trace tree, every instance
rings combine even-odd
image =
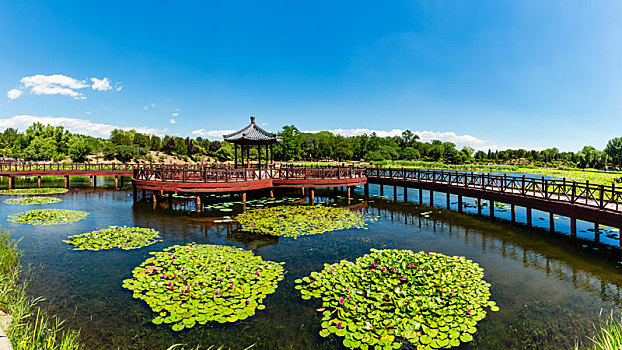
[[[85,162],[86,158],[93,150],[90,143],[79,137],[75,136],[71,138],[68,150],[68,154],[71,159],[75,162]]]
[[[119,129],[114,129],[111,133],[109,140],[112,144],[117,145],[126,145],[128,146],[132,144],[132,136],[130,132]]]
[[[612,164],[617,167],[622,166],[622,138],[615,138],[608,141],[607,145],[604,151],[608,156],[611,160]]]

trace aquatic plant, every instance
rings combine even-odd
[[[356,213],[346,208],[334,207],[310,206],[276,206],[250,210],[235,217],[235,220],[241,224],[242,230],[250,232],[268,234],[277,236],[292,237],[303,235],[310,235],[319,234],[331,231],[355,228],[365,228],[367,222],[375,220],[370,216]]]
[[[32,195],[53,194],[62,194],[68,192],[68,189],[62,188],[30,188],[26,189],[18,189],[0,190],[0,195]]]
[[[41,204],[48,204],[61,202],[61,199],[56,197],[22,197],[20,198],[14,198],[6,199],[4,202],[8,204],[26,205]]]
[[[348,348],[373,349],[396,349],[409,342],[418,348],[430,349],[455,347],[473,339],[477,322],[486,317],[485,307],[497,312],[496,302],[490,300],[489,284],[483,280],[483,269],[476,263],[463,257],[452,257],[437,253],[414,252],[409,250],[379,250],[372,249],[371,253],[358,258],[355,262],[343,260],[332,265],[326,264],[322,272],[312,272],[311,276],[295,280],[304,300],[319,298],[324,301],[319,311],[323,312],[321,336],[326,337],[332,334],[343,338],[343,345]]]
[[[79,221],[85,218],[89,213],[73,210],[51,209],[39,209],[28,211],[14,215],[8,215],[8,221],[19,223],[35,225],[50,225],[67,224]]]
[[[124,250],[136,249],[150,245],[159,241],[160,235],[158,231],[149,228],[131,227],[125,227],[111,226],[108,228],[77,235],[69,236],[69,240],[64,240],[64,242],[75,246],[74,250],[92,250],[96,251],[116,248],[120,248]]]
[[[278,263],[266,261],[250,252],[240,248],[212,245],[199,245],[192,243],[184,246],[177,245],[167,248],[160,252],[152,252],[152,256],[132,271],[133,278],[124,280],[123,287],[133,291],[134,298],[144,300],[158,316],[153,319],[154,324],[170,324],[175,331],[194,327],[197,323],[202,324],[212,321],[223,323],[243,320],[254,315],[256,311],[264,309],[263,300],[268,294],[274,293],[278,282],[283,279],[283,267]]]

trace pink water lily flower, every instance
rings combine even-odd
[[[229,285],[229,288],[232,289],[233,287],[233,285]]]
[[[196,282],[194,282],[194,286],[198,286],[198,283]]]
[[[342,327],[342,323],[340,322],[338,322],[336,326],[338,326],[336,327],[340,329]]]
[[[409,263],[408,265],[409,267],[413,267],[414,265],[414,263]]]
[[[213,293],[215,294],[219,294],[220,293],[219,290],[217,290]]]
[[[340,298],[339,301],[342,305],[344,302],[344,298]]]
[[[471,312],[471,310],[469,309],[467,309],[467,313],[470,314]]]

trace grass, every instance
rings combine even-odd
[[[73,350],[84,349],[78,340],[79,332],[65,328],[62,320],[50,315],[45,310],[38,306],[43,299],[39,298],[31,299],[26,294],[26,289],[28,285],[28,279],[23,277],[23,268],[21,262],[22,253],[18,248],[18,243],[11,239],[9,231],[0,228],[0,309],[13,317],[12,323],[9,329],[5,331],[15,350]]]
[[[452,164],[447,164],[440,162],[426,161],[386,160],[381,161],[374,161],[370,162],[370,166],[389,167],[410,167],[431,169],[448,170],[475,171],[483,171],[500,172],[504,171],[513,172],[519,171],[519,167],[511,165],[497,165],[469,164],[462,164],[458,165]]]
[[[600,314],[598,325],[594,325],[594,336],[587,339],[592,343],[585,347],[579,347],[579,344],[575,343],[574,349],[577,350],[581,349],[596,350],[617,350],[622,349],[622,318],[615,318],[612,311],[606,318],[602,318],[602,309]]]

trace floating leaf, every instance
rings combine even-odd
[[[48,204],[61,202],[61,199],[56,197],[22,197],[20,198],[14,198],[6,199],[4,202],[8,204],[26,205],[41,204]]]
[[[64,242],[75,246],[74,250],[93,250],[95,251],[116,248],[120,248],[126,250],[136,249],[147,246],[159,241],[160,236],[158,231],[149,228],[131,227],[122,227],[112,226],[108,228],[77,235],[69,236],[69,240],[64,240]]]
[[[35,225],[50,225],[67,224],[79,221],[85,218],[90,214],[80,211],[56,209],[40,209],[36,210],[32,210],[17,214],[8,216],[8,221],[19,223]]]
[[[133,291],[134,297],[145,301],[159,316],[154,318],[154,323],[159,322],[158,318],[162,318],[164,323],[168,324],[176,331],[213,321],[221,323],[234,322],[253,316],[257,310],[266,308],[262,303],[264,298],[275,291],[278,281],[283,280],[283,268],[281,264],[264,260],[251,252],[239,248],[213,245],[199,245],[192,243],[184,246],[177,245],[167,248],[163,251],[150,253],[152,256],[132,271],[134,278],[123,280],[123,287]]]
[[[20,189],[0,190],[0,195],[30,195],[51,194],[62,194],[68,192],[68,189],[62,188],[31,188],[27,189]]]
[[[346,208],[341,208],[310,206],[276,206],[250,210],[239,215],[234,219],[242,225],[242,230],[250,232],[267,234],[276,236],[291,237],[296,237],[302,235],[310,235],[319,234],[331,231],[355,228],[364,228],[367,222],[376,220],[372,217],[354,212]]]
[[[343,260],[332,265],[326,264],[321,272],[312,272],[310,276],[294,282],[301,283],[302,299],[317,298],[322,299],[324,307],[320,335],[325,336],[331,333],[344,337],[343,342],[347,347],[365,349],[369,348],[398,349],[406,340],[416,348],[451,348],[472,340],[476,324],[486,316],[485,306],[494,311],[498,310],[497,304],[490,300],[489,284],[483,280],[483,269],[476,263],[463,257],[421,252],[415,253],[409,250],[378,250],[372,249],[370,253],[359,258],[354,262]]]

